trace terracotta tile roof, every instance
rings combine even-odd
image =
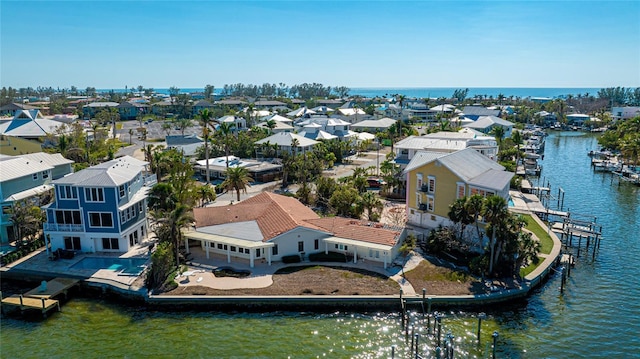
[[[336,217],[328,217],[324,218],[310,219],[305,221],[326,231],[331,232],[336,237],[355,240],[372,243],[393,246],[397,243],[401,230],[396,227],[384,225],[380,223],[363,221],[348,218]]]
[[[256,221],[263,235],[263,241],[267,241],[281,234],[300,226],[320,230],[320,228],[304,220],[319,218],[317,214],[296,199],[268,192],[264,192],[258,195],[243,201],[235,205],[219,207],[193,208],[194,216],[196,223],[196,228],[208,226],[249,221]]]

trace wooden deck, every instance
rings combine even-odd
[[[23,312],[28,309],[35,310],[40,310],[45,318],[47,312],[56,307],[60,312],[60,304],[58,300],[52,298],[62,294],[66,296],[69,289],[78,284],[79,280],[67,278],[56,278],[29,291],[23,295],[13,295],[1,300],[2,307],[6,306],[17,307]]]
[[[23,295],[35,298],[43,298],[48,299],[65,293],[65,298],[68,290],[77,284],[78,284],[79,280],[67,278],[56,278],[52,280],[47,282],[46,287],[40,286],[27,292]]]

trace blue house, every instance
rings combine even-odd
[[[64,158],[61,154],[50,154],[39,152],[17,156],[10,156],[0,155],[0,205],[3,209],[0,213],[0,245],[5,245],[15,240],[14,224],[11,220],[9,212],[16,202],[25,201],[34,205],[40,206],[41,195],[51,192],[52,188],[51,181],[73,172],[72,161]]]
[[[126,252],[139,243],[148,236],[147,205],[147,194],[150,187],[157,182],[154,176],[145,176],[145,169],[148,163],[129,156],[124,156],[83,170],[51,182],[55,190],[55,201],[45,208],[47,217],[44,227],[45,238],[50,241],[52,252],[59,248],[90,253],[97,252]]]

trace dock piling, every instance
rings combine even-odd
[[[486,314],[482,312],[483,313],[479,313],[478,318],[477,338],[477,341],[480,342],[481,336],[481,329],[482,321],[485,317],[486,319]]]

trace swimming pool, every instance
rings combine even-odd
[[[135,276],[139,275],[146,267],[147,259],[141,258],[128,258],[106,257],[86,257],[71,266],[72,269],[97,269],[95,270],[103,269],[115,271],[118,275]]]

